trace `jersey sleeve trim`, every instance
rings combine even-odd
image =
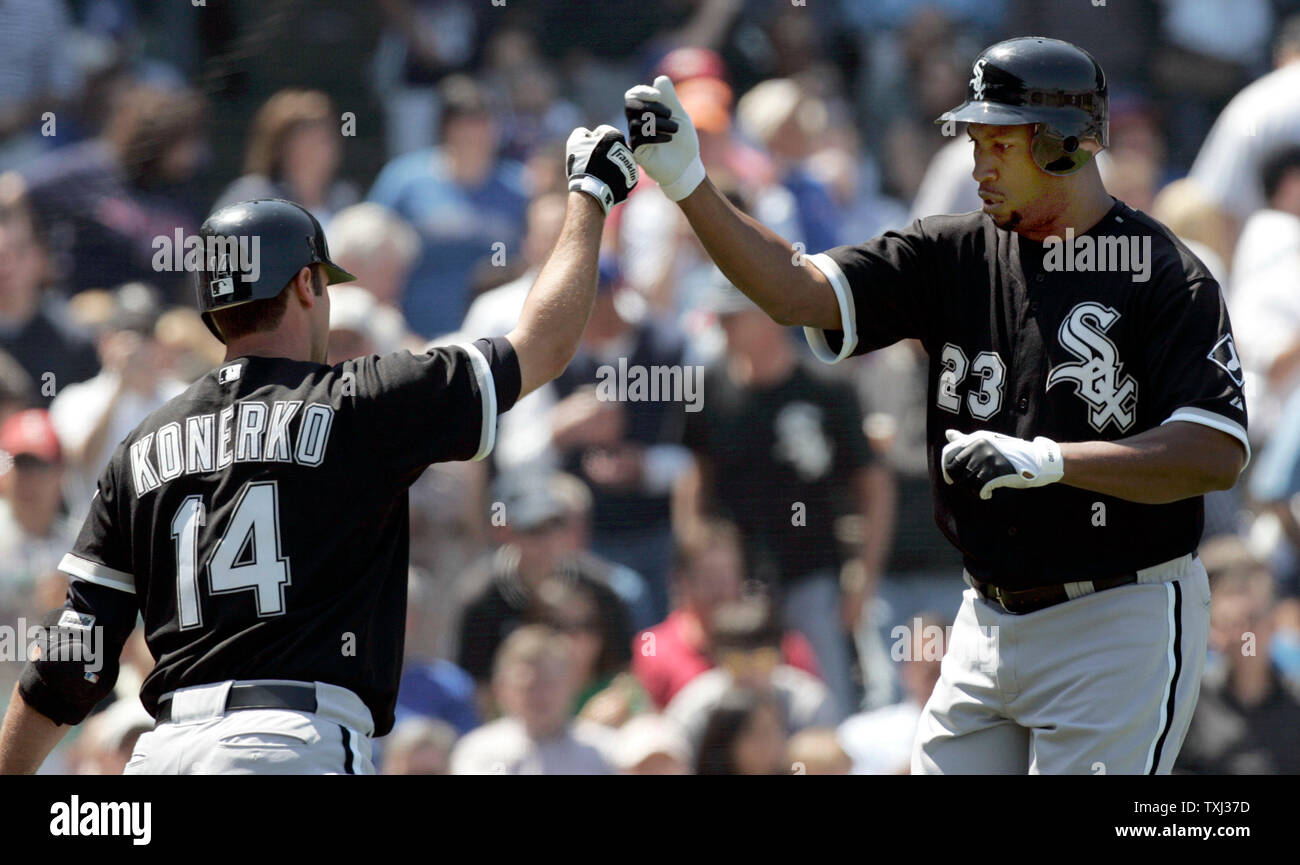
[[[826,276],[836,296],[840,311],[843,325],[843,342],[838,354],[831,350],[827,341],[824,330],[813,327],[804,327],[804,333],[812,352],[817,359],[825,363],[832,364],[851,356],[857,345],[858,337],[855,326],[856,316],[853,295],[847,279],[838,265],[828,254],[820,253],[805,257],[806,260]]]
[[[134,576],[75,555],[68,552],[59,563],[58,570],[78,579],[95,584],[115,589],[135,595]]]
[[[1184,407],[1178,409],[1168,418],[1161,425],[1176,421],[1182,421],[1201,424],[1225,433],[1237,439],[1245,449],[1246,459],[1243,465],[1243,472],[1251,457],[1251,449],[1246,431],[1240,424],[1224,416],[1202,409],[1191,407]]]
[[[468,354],[478,384],[482,407],[482,421],[479,448],[470,461],[478,461],[484,459],[491,451],[495,443],[496,434],[497,408],[496,388],[490,364],[480,349],[471,343],[462,343],[457,345]]]

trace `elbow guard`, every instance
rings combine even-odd
[[[20,679],[19,691],[23,699],[34,709],[57,723],[73,725],[80,723],[113,688],[118,675],[120,647],[109,647],[103,626],[97,623],[94,615],[62,607],[47,614],[40,626],[32,629],[29,659]]]

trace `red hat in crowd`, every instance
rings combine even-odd
[[[12,414],[0,426],[0,450],[15,458],[24,455],[34,456],[48,463],[56,464],[62,462],[62,453],[59,441],[47,411],[43,409],[29,409]]]
[[[660,60],[655,70],[656,75],[668,75],[676,85],[695,78],[712,78],[727,80],[727,70],[724,62],[718,53],[709,49],[697,47],[683,47],[672,50]]]

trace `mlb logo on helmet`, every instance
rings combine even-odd
[[[234,290],[233,278],[229,268],[227,258],[223,255],[214,274],[215,278],[209,281],[209,286],[212,297],[217,298],[233,294]]]

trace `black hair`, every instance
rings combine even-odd
[[[721,697],[708,716],[696,753],[696,775],[735,775],[740,773],[735,758],[735,744],[749,729],[757,713],[765,708],[774,708],[780,715],[780,706],[773,697],[744,689],[732,689]]]
[[[1279,190],[1287,174],[1291,171],[1300,169],[1300,145],[1288,145],[1277,149],[1267,155],[1261,160],[1260,169],[1260,177],[1266,202],[1271,201]]]

